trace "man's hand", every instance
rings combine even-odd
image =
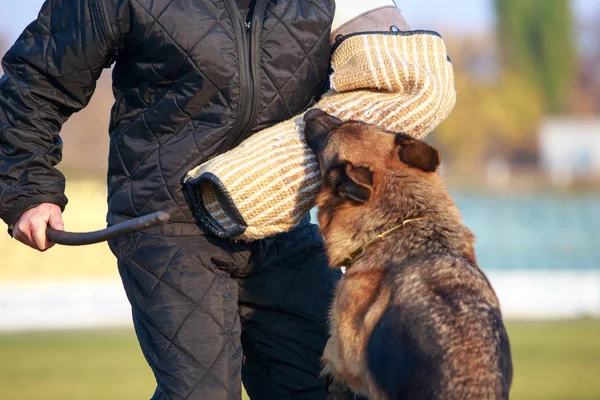
[[[62,213],[61,209],[58,205],[50,203],[42,203],[34,208],[27,210],[14,225],[13,230],[13,237],[23,243],[31,247],[40,251],[44,251],[54,246],[54,243],[49,241],[46,237],[46,230],[48,225],[55,230],[64,230],[64,226],[62,218]]]

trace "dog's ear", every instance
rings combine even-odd
[[[305,113],[303,119],[305,123],[305,133],[312,137],[317,137],[328,133],[334,128],[344,123],[339,119],[335,117],[330,115],[323,111],[319,109],[311,109]]]
[[[397,134],[395,140],[395,147],[394,152],[402,162],[412,167],[418,168],[426,172],[435,172],[441,162],[441,156],[437,150],[425,142],[415,139],[413,139],[403,134]]]
[[[355,167],[350,163],[346,163],[343,177],[338,187],[338,193],[343,198],[352,200],[357,202],[364,203],[368,201],[373,191],[373,174],[367,167]]]

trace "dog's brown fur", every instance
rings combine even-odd
[[[512,378],[512,364],[509,344],[496,295],[486,277],[477,265],[474,249],[474,236],[461,222],[460,215],[436,171],[440,161],[438,151],[421,141],[358,122],[345,123],[319,110],[311,110],[304,116],[306,137],[318,157],[323,179],[322,189],[317,199],[319,221],[331,266],[339,266],[379,234],[407,222],[384,238],[373,241],[348,267],[337,289],[330,316],[331,334],[323,355],[324,372],[344,382],[354,390],[374,400],[423,399],[465,400],[470,399],[507,399]]]

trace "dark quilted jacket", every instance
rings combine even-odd
[[[54,167],[61,159],[60,128],[68,117],[84,107],[90,99],[101,71],[115,63],[113,74],[115,99],[110,122],[109,191],[109,223],[158,210],[168,210],[174,222],[192,222],[193,217],[181,191],[181,178],[188,169],[234,146],[257,130],[289,118],[307,107],[326,78],[329,60],[329,31],[334,7],[333,0],[299,1],[257,0],[252,19],[247,21],[238,11],[234,0],[197,1],[159,0],[49,0],[45,4],[38,19],[27,28],[5,56],[2,63],[5,74],[0,81],[0,216],[11,226],[26,209],[43,202],[51,202],[64,207],[67,201],[64,195],[64,176]]]

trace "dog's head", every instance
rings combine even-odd
[[[305,135],[308,143],[317,156],[323,180],[322,188],[317,199],[320,225],[329,247],[336,241],[368,237],[370,232],[378,233],[379,228],[390,223],[390,219],[397,221],[414,217],[419,213],[429,208],[428,196],[437,190],[441,182],[436,173],[441,161],[439,152],[428,144],[402,133],[393,133],[376,126],[354,121],[344,122],[318,109],[312,109],[305,114]],[[360,247],[359,243],[348,243],[346,247]]]

